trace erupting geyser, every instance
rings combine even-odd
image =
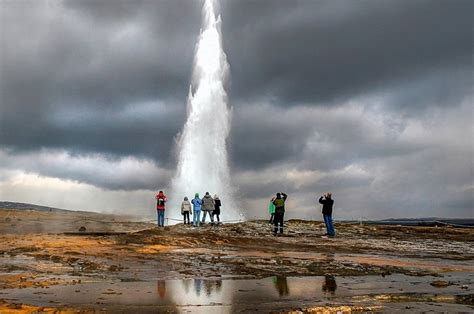
[[[177,172],[172,181],[172,190],[168,214],[173,211],[172,216],[180,216],[179,206],[185,195],[192,199],[197,191],[202,198],[204,192],[208,191],[213,195],[218,194],[223,204],[221,216],[221,220],[233,220],[243,218],[233,198],[233,190],[231,186],[226,143],[230,128],[230,111],[225,86],[229,71],[229,67],[222,45],[220,25],[221,21],[220,16],[216,18],[212,0],[206,0],[203,9],[203,24],[196,48],[194,60],[192,83],[190,87],[187,108],[187,120],[178,142],[178,163]]]

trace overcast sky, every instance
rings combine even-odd
[[[231,69],[228,93],[233,112],[231,133],[228,144],[233,184],[238,188],[238,201],[249,217],[265,217],[268,200],[273,193],[283,190],[289,194],[286,217],[321,219],[317,196],[332,191],[335,199],[335,218],[442,217],[474,217],[473,0],[403,0],[383,1],[292,0],[228,1],[220,2],[223,43]],[[0,0],[0,199],[73,209],[141,214],[148,215],[154,212],[154,191],[168,188],[176,167],[175,141],[186,119],[186,101],[193,64],[193,55],[201,24],[201,2],[182,0],[153,1],[87,0],[64,1],[48,0]]]

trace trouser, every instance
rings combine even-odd
[[[164,210],[157,210],[158,220],[158,226],[164,226]]]
[[[200,224],[200,218],[201,210],[193,210],[193,225],[195,226],[199,226]]]
[[[186,224],[186,220],[189,225],[190,221],[190,218],[189,213],[190,215],[189,211],[185,211],[183,212],[184,224]]]
[[[218,223],[219,221],[220,223],[220,216],[219,218],[220,214],[213,212],[211,218],[213,219],[215,215]]]
[[[334,226],[333,225],[332,215],[323,215],[324,220],[327,230],[327,234],[331,236],[334,236],[335,234]]]
[[[274,214],[271,214],[270,218],[269,223],[272,224],[274,219]]]
[[[278,231],[278,229],[280,233],[284,233],[283,232],[284,212],[275,212],[274,217],[274,234],[277,234]]]
[[[211,210],[204,210],[203,217],[201,222],[204,223],[206,218],[206,215],[209,214],[210,219],[212,223],[214,222],[213,215],[213,211]]]

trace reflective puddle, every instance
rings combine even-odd
[[[214,313],[266,310],[322,305],[329,303],[357,303],[378,304],[395,301],[389,295],[401,297],[396,302],[406,302],[426,305],[444,303],[456,306],[450,310],[473,311],[472,294],[469,300],[469,294],[474,286],[474,273],[450,273],[441,278],[432,276],[416,277],[403,275],[344,277],[327,276],[307,277],[281,277],[277,276],[260,279],[222,279],[218,278],[204,279],[160,280],[129,282],[83,282],[79,284],[53,286],[46,288],[2,289],[0,297],[10,302],[20,302],[40,306],[57,306],[66,305],[74,307],[93,307],[98,309],[119,310],[139,310],[143,312],[161,310],[165,311]],[[442,280],[449,283],[447,287],[437,288],[430,284],[436,280]],[[468,297],[459,299],[463,295]]]

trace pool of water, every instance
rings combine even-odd
[[[18,302],[41,306],[48,305],[82,307],[92,307],[102,309],[119,309],[138,310],[145,312],[158,309],[182,312],[222,313],[231,312],[293,308],[318,305],[355,303],[380,304],[390,302],[382,296],[391,295],[410,296],[404,301],[419,303],[425,306],[437,306],[441,303],[446,303],[458,311],[474,310],[473,303],[456,301],[455,296],[468,295],[474,286],[474,273],[448,273],[442,278],[429,276],[417,277],[396,274],[383,277],[377,276],[339,277],[331,276],[299,277],[281,277],[277,276],[260,279],[239,279],[201,278],[174,280],[159,280],[123,282],[119,281],[91,282],[83,281],[79,284],[52,286],[47,288],[4,289],[0,291],[0,297],[11,302]],[[443,279],[451,284],[444,288],[436,288],[429,284],[433,281]],[[401,306],[399,301],[396,306]]]

